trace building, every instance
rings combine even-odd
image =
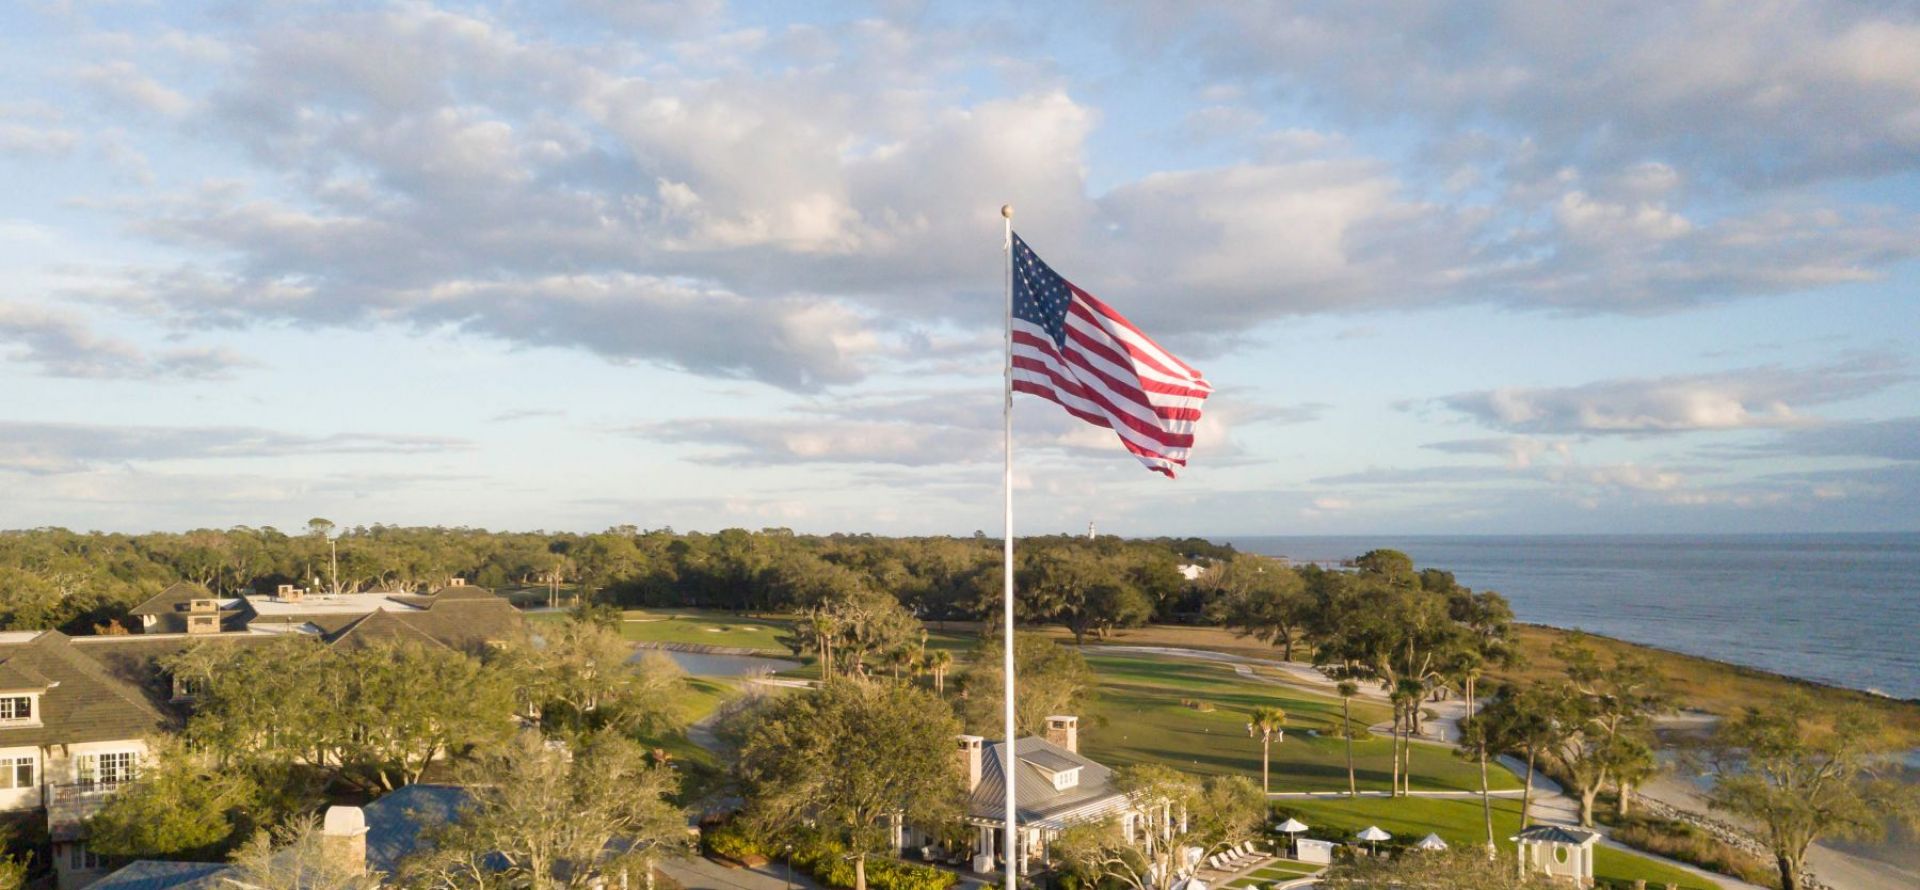
[[[356,595],[351,604],[322,600],[304,604],[304,613],[269,606],[264,612],[248,599],[219,601],[195,585],[175,585],[139,607],[141,633],[73,637],[54,631],[0,632],[0,812],[22,816],[44,811],[58,887],[65,890],[86,886],[106,872],[107,863],[86,848],[84,823],[117,789],[136,779],[150,737],[183,728],[193,691],[160,667],[167,658],[196,645],[254,646],[290,633],[311,634],[330,646],[349,648],[401,638],[470,652],[526,635],[524,617],[503,599],[482,588],[454,584],[426,596]]]
[[[417,784],[404,787],[362,807],[336,806],[327,808],[320,827],[322,853],[347,871],[368,873],[383,883],[398,873],[400,861],[417,849],[421,835],[428,827],[457,818],[460,808],[469,797],[463,789],[454,786]],[[89,890],[224,890],[233,886],[234,868],[226,864],[138,860],[109,873],[89,886]]]
[[[1019,867],[1023,874],[1048,861],[1047,845],[1069,826],[1119,816],[1124,835],[1131,840],[1149,829],[1131,798],[1113,785],[1111,769],[1079,754],[1077,717],[1047,716],[1045,737],[1020,738],[1014,746],[1014,775],[1019,833]],[[964,821],[976,830],[971,865],[976,872],[995,873],[1005,861],[1005,777],[1002,769],[1001,744],[988,743],[980,736],[958,736],[958,754],[967,778],[969,793]],[[1157,817],[1164,821],[1172,815],[1162,810]]]
[[[1594,848],[1601,835],[1583,829],[1543,824],[1528,827],[1510,839],[1516,842],[1520,874],[1539,873],[1555,879],[1567,880],[1580,887],[1594,886]]]
[[[218,598],[203,587],[189,582],[177,583],[129,611],[141,634],[305,634],[319,636],[334,644],[350,638],[361,640],[403,638],[436,641],[464,651],[474,651],[507,635],[525,634],[521,612],[491,591],[457,578],[425,595],[392,592],[316,593],[284,583],[273,594]]]

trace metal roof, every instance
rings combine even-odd
[[[1510,840],[1584,845],[1591,843],[1600,838],[1597,833],[1576,828],[1572,828],[1555,825],[1534,825],[1523,830]]]

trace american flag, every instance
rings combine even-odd
[[[1015,234],[1012,241],[1012,389],[1058,402],[1070,415],[1115,432],[1125,447],[1148,468],[1171,477],[1186,464],[1203,403],[1212,390],[1202,374],[1164,350],[1111,307],[1058,275]]]

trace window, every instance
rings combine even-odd
[[[138,756],[136,752],[123,751],[81,755],[77,763],[79,784],[92,788],[111,788],[134,779],[137,766]]]
[[[105,858],[88,849],[84,843],[74,843],[69,846],[69,863],[70,869],[75,871],[99,869],[105,865]]]
[[[36,787],[37,760],[32,756],[0,758],[0,789],[19,789]]]
[[[32,696],[5,696],[0,698],[0,722],[26,722],[32,720],[34,715],[34,701]]]

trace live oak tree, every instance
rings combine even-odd
[[[1079,651],[1036,634],[1016,634],[1015,654],[1015,732],[1021,736],[1043,732],[1046,716],[1078,713],[1098,679]],[[985,640],[976,650],[963,679],[964,698],[961,711],[968,729],[994,738],[1002,735],[1003,650],[998,636]]]
[[[1805,885],[1804,867],[1807,848],[1818,838],[1867,839],[1883,834],[1890,817],[1901,817],[1910,824],[1920,822],[1920,795],[1894,778],[1900,746],[1893,744],[1880,717],[1853,703],[1824,711],[1805,696],[1795,696],[1767,710],[1751,709],[1719,726],[1713,740],[1712,772],[1716,783],[1708,798],[1713,806],[1757,822],[1778,866],[1782,890],[1798,890]]]
[[[89,849],[114,857],[219,861],[224,857],[236,834],[261,819],[257,807],[260,789],[248,773],[220,769],[209,754],[193,751],[169,736],[150,739],[139,781],[108,798],[104,806],[86,821]]]
[[[922,828],[938,828],[958,818],[964,791],[952,742],[960,727],[947,706],[928,691],[906,685],[854,680],[828,684],[804,693],[771,699],[741,716],[739,727],[730,731],[738,744],[732,769],[746,800],[745,818],[768,833],[792,832],[808,821],[846,846],[855,873],[855,890],[866,890],[867,859],[885,849],[895,822],[909,816]]]
[[[633,649],[616,628],[578,618],[542,627],[540,645],[525,644],[509,649],[501,661],[518,686],[526,716],[534,718],[548,735],[579,734],[610,727],[656,735],[679,729],[682,721],[676,701],[685,684],[685,675],[669,657],[648,651],[637,662],[632,661]]]
[[[1644,775],[1651,770],[1652,716],[1669,708],[1672,698],[1666,680],[1649,659],[1620,653],[1607,665],[1577,634],[1555,645],[1554,654],[1566,664],[1566,680],[1558,685],[1551,712],[1556,723],[1553,742],[1547,747],[1547,754],[1571,784],[1580,802],[1580,825],[1591,828],[1596,798],[1609,783],[1622,783],[1623,797],[1628,791],[1632,777]]]
[[[259,645],[203,644],[166,662],[176,677],[194,677],[202,688],[187,728],[188,739],[230,764],[265,769],[297,761],[317,768],[333,767],[341,778],[371,790],[387,790],[416,781],[433,764],[470,748],[498,745],[512,730],[513,697],[511,676],[472,657],[437,644],[410,642],[372,644],[343,652],[305,637]]]
[[[1126,813],[1135,825],[1135,837],[1127,838],[1122,816],[1068,827],[1050,845],[1050,853],[1090,885],[1116,884],[1135,890],[1172,890],[1188,877],[1183,851],[1198,848],[1202,858],[1259,836],[1267,810],[1265,795],[1243,776],[1217,776],[1201,781],[1162,765],[1146,764],[1119,768],[1113,775],[1114,786],[1129,795]]]
[[[1203,576],[1202,583],[1218,593],[1210,616],[1243,635],[1253,636],[1282,649],[1283,660],[1293,661],[1295,644],[1305,636],[1315,605],[1300,575],[1277,561],[1253,556],[1243,556],[1216,567]]]
[[[651,884],[653,869],[664,859],[690,853],[685,813],[668,801],[678,786],[678,776],[668,767],[653,762],[644,747],[612,731],[585,735],[576,745],[548,743],[536,733],[524,733],[500,751],[465,764],[459,774],[471,797],[448,822],[426,828],[418,852],[401,865],[406,884],[424,890],[481,890],[498,887],[556,890],[629,886],[630,882]]]

